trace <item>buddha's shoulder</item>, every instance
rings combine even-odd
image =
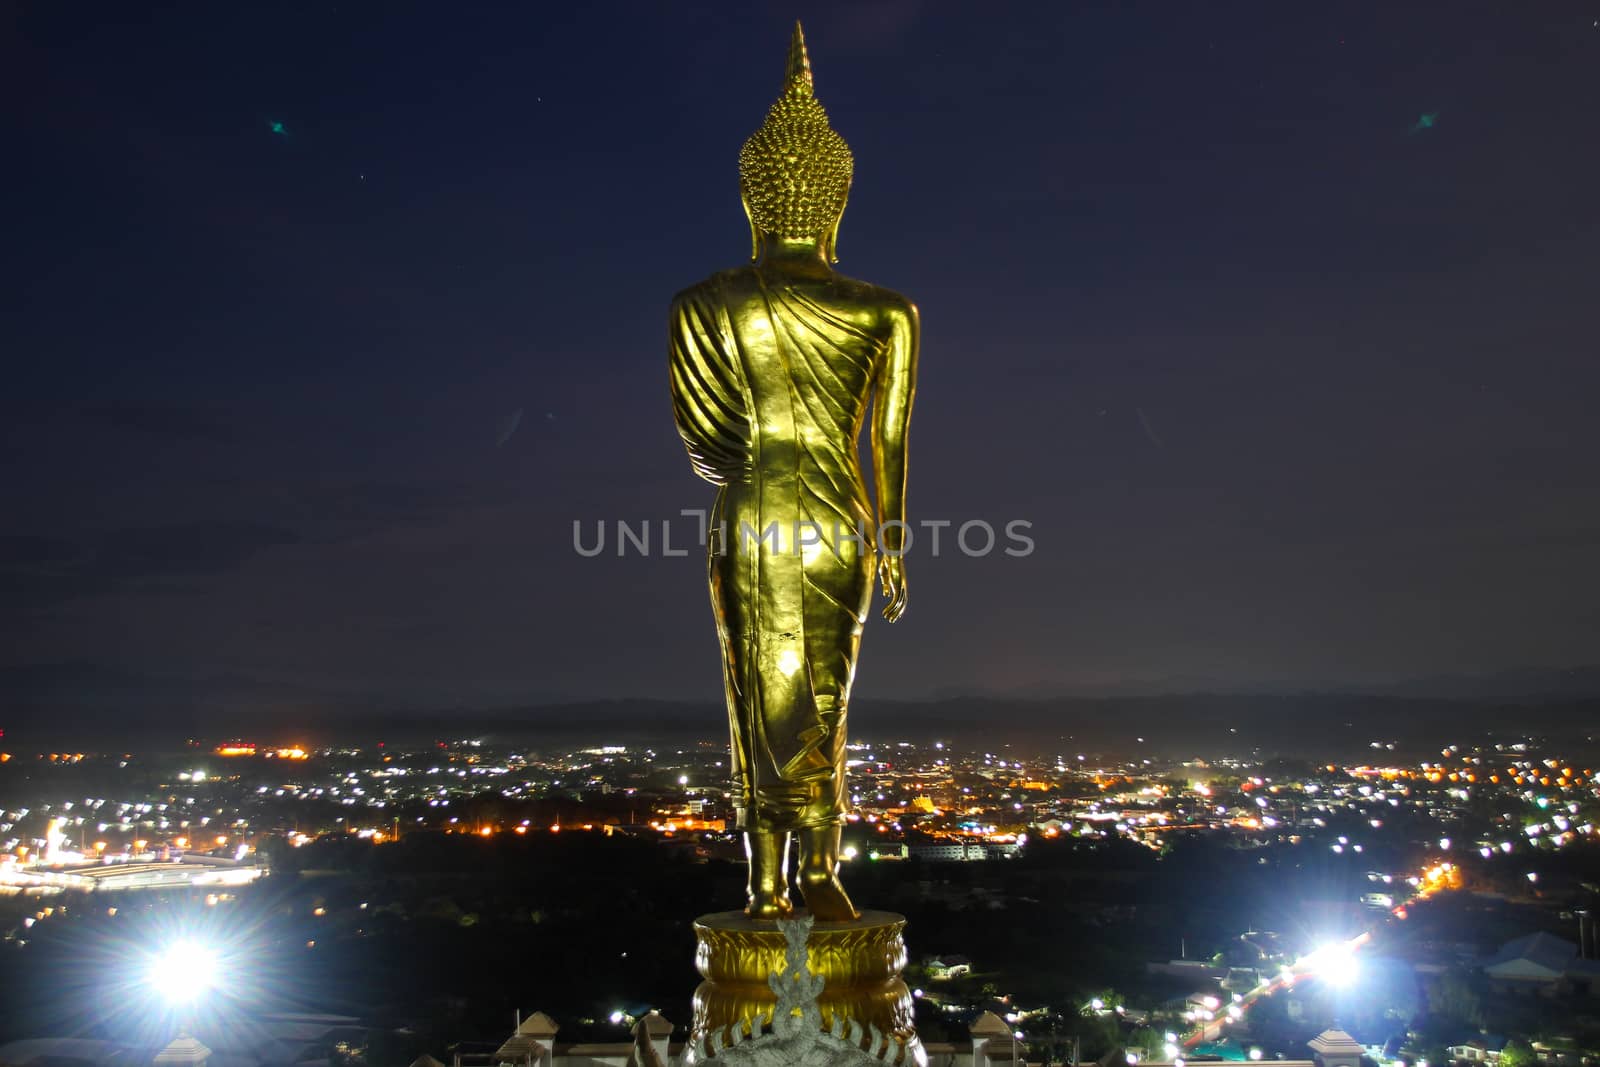
[[[728,294],[746,288],[754,288],[753,271],[747,266],[719,271],[679,291],[673,298],[672,303],[674,307],[693,302],[727,298]]]
[[[713,298],[723,287],[717,283],[723,275],[734,274],[729,270],[718,270],[717,274],[705,278],[672,294],[672,306],[676,308]]]
[[[836,273],[830,281],[825,283],[827,291],[843,302],[855,304],[863,308],[890,315],[902,314],[914,317],[917,313],[915,304],[908,298],[894,290]]]
[[[788,283],[792,288],[817,301],[840,310],[850,310],[875,318],[917,317],[917,309],[913,302],[896,291],[835,272],[826,278],[797,280]],[[729,304],[759,298],[764,290],[763,278],[754,266],[745,265],[715,273],[699,282],[680,291],[673,299],[674,308],[707,301]]]

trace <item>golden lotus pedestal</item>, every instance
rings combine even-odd
[[[865,910],[856,921],[814,923],[807,944],[810,970],[826,980],[817,1002],[824,1030],[832,1028],[840,1016],[856,1025],[857,1032],[870,1026],[901,1041],[914,1040],[913,1000],[901,974],[907,958],[902,932],[907,920],[899,914]],[[776,921],[751,919],[742,912],[723,912],[703,916],[693,923],[697,939],[696,966],[703,979],[694,996],[690,1041],[697,1049],[708,1035],[719,1034],[726,1044],[736,1026],[749,1037],[752,1022],[769,1022],[777,1002],[768,977],[785,969],[786,937]]]

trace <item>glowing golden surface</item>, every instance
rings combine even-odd
[[[825,1027],[832,1027],[835,1014],[904,1039],[914,1034],[912,997],[899,975],[906,961],[903,915],[868,910],[851,922],[816,922],[809,938],[809,965],[827,981],[818,1001]],[[774,921],[752,919],[738,911],[702,916],[694,923],[697,941],[696,966],[704,980],[695,992],[690,1044],[698,1045],[706,1034],[739,1026],[749,1033],[749,1020],[769,1018],[776,1000],[767,978],[784,966],[785,938]]]
[[[788,915],[787,835],[796,831],[801,848],[799,878],[809,909],[820,920],[844,920],[857,914],[837,880],[839,826],[848,809],[845,763],[847,709],[875,575],[887,599],[884,617],[897,620],[907,603],[903,560],[907,437],[916,377],[919,320],[914,305],[894,292],[839,275],[831,265],[849,181],[849,154],[814,98],[804,40],[796,26],[784,94],[741,154],[741,187],[756,243],[754,263],[716,274],[676,296],[671,307],[669,376],[676,423],[695,473],[718,487],[709,536],[708,577],[723,659],[738,824],[748,832],[751,916]],[[869,493],[857,447],[869,410],[874,495]]]

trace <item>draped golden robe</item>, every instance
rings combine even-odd
[[[837,823],[848,810],[845,769],[846,711],[876,565],[872,513],[856,443],[887,342],[862,326],[850,312],[846,289],[868,287],[840,278],[842,301],[829,300],[829,284],[794,285],[747,266],[717,275],[677,296],[671,310],[670,377],[676,422],[696,473],[720,488],[708,528],[708,572],[723,658],[739,825],[746,830],[783,831]]]

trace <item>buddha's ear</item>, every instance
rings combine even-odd
[[[834,222],[823,238],[822,250],[826,261],[831,264],[838,262],[837,246],[839,230],[848,196],[848,190],[846,190],[845,201],[841,203],[839,213],[836,217]]]
[[[751,241],[751,261],[754,262],[759,259],[761,244],[761,234],[755,223],[747,198],[741,192],[741,203],[747,218],[750,227]]]

